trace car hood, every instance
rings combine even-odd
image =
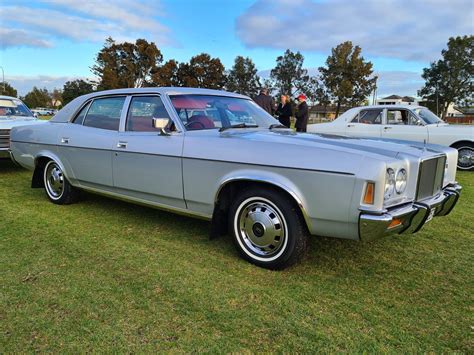
[[[37,124],[41,124],[46,122],[48,121],[40,120],[34,117],[12,116],[0,116],[0,129],[12,129],[10,128],[26,125]]]
[[[264,142],[273,144],[277,147],[282,147],[290,145],[295,146],[299,146],[306,149],[311,148],[337,151],[368,156],[384,160],[387,158],[396,158],[401,155],[406,156],[410,156],[418,158],[431,153],[439,153],[438,145],[425,145],[409,141],[375,138],[357,138],[337,135],[317,133],[298,133],[288,130],[276,130],[266,131],[262,130],[248,131],[229,131],[225,136],[231,138],[247,140]]]
[[[457,133],[466,135],[470,134],[471,140],[474,136],[474,126],[472,125],[465,125],[443,124],[433,124],[431,125],[427,125],[428,129],[431,131],[437,131],[444,132],[452,134],[456,134]]]

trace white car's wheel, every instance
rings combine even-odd
[[[307,248],[307,233],[305,224],[295,203],[282,193],[272,189],[251,188],[241,193],[232,204],[229,216],[229,223],[234,239],[234,243],[243,258],[259,266],[271,269],[283,269],[293,264],[302,258]]]
[[[76,201],[78,195],[78,191],[69,183],[65,177],[63,172],[59,164],[52,160],[49,160],[46,164],[43,170],[43,175],[44,187],[47,195],[50,201],[56,204],[70,204]]]
[[[453,146],[458,150],[458,160],[457,165],[458,169],[463,170],[471,171],[474,170],[474,144],[472,143],[461,143]]]

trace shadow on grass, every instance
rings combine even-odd
[[[8,173],[18,171],[26,171],[23,168],[15,164],[8,158],[0,158],[0,175],[4,173]]]
[[[238,258],[238,254],[234,249],[231,235],[226,235],[209,241],[208,237],[211,226],[210,222],[176,214],[169,212],[144,206],[137,205],[127,202],[85,192],[82,202],[91,204],[95,208],[108,210],[119,216],[132,220],[138,225],[151,222],[157,229],[172,228],[181,241],[185,239],[191,248],[211,248],[213,252],[220,252]],[[369,262],[387,251],[383,247],[374,243],[361,243],[357,241],[315,236],[310,236],[309,244],[309,251],[307,256],[300,265],[304,267],[315,267],[332,269],[335,263],[344,263],[348,261],[355,263],[362,261]]]

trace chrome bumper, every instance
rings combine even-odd
[[[445,187],[439,195],[426,200],[414,202],[400,207],[396,207],[380,214],[376,214],[364,212],[361,213],[359,219],[359,239],[365,241],[377,239],[384,236],[396,234],[409,233],[415,233],[420,230],[422,226],[436,216],[444,216],[450,213],[458,201],[462,187],[456,183]]]

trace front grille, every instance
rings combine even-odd
[[[10,130],[1,129],[0,132],[0,148],[9,148],[10,144]]]
[[[416,200],[422,200],[429,197],[437,195],[441,191],[444,177],[445,166],[446,160],[446,156],[439,157],[427,159],[421,162],[419,171],[417,187]]]

